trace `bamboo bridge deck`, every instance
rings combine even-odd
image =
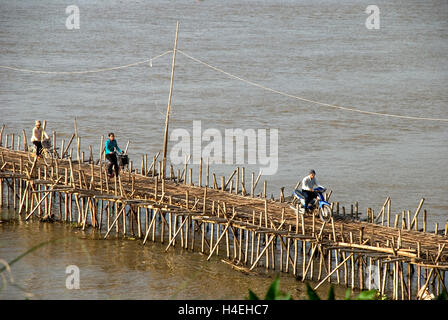
[[[251,187],[246,187],[244,168],[237,168],[227,180],[222,176],[219,184],[215,174],[210,175],[208,164],[204,180],[201,163],[197,184],[193,184],[192,169],[187,169],[187,163],[175,173],[171,165],[169,178],[163,180],[156,172],[156,156],[148,171],[147,157],[143,158],[141,170],[129,168],[121,172],[119,178],[108,179],[101,158],[95,163],[92,156],[85,162],[80,155],[78,137],[78,159],[62,157],[45,162],[41,159],[30,158],[27,145],[15,147],[13,134],[3,147],[0,137],[0,207],[13,207],[21,219],[35,219],[76,223],[81,228],[96,228],[107,237],[138,237],[144,245],[147,241],[156,241],[167,244],[166,250],[177,245],[186,250],[202,252],[209,259],[217,257],[237,270],[250,273],[262,268],[289,273],[301,280],[319,281],[316,288],[327,282],[340,284],[359,289],[375,288],[394,299],[422,299],[430,292],[437,294],[446,288],[447,281],[445,275],[448,268],[447,229],[429,233],[426,229],[426,210],[421,214],[424,198],[412,216],[410,211],[395,215],[395,221],[391,222],[390,201],[388,197],[377,216],[369,207],[366,213],[359,212],[356,203],[347,211],[336,202],[332,203],[334,217],[327,223],[313,216],[297,215],[283,196],[278,200],[266,199],[266,183],[264,194],[256,196],[254,192],[255,179],[252,172]]]

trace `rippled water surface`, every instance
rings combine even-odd
[[[40,243],[48,242],[11,266],[11,273],[4,271],[6,283],[0,292],[0,299],[156,299],[160,300],[173,299],[245,299],[248,295],[248,288],[263,298],[275,274],[270,272],[247,275],[233,269],[216,258],[206,261],[207,255],[189,252],[176,248],[165,252],[166,244],[148,242],[144,247],[140,241],[124,240],[104,240],[95,232],[84,232],[66,225],[55,223],[21,222],[15,220],[0,223],[0,257],[8,262]],[[280,280],[281,290],[291,294],[294,299],[306,299],[303,283],[288,275],[283,275]],[[74,272],[70,269],[66,274],[66,268],[75,265],[80,269],[80,288],[68,290],[65,282]],[[326,297],[329,288],[327,284],[319,288],[319,293]],[[338,296],[343,297],[345,289],[341,287],[336,290]]]
[[[448,41],[448,5],[446,1],[375,1],[380,10],[380,30],[368,30],[365,26],[366,8],[371,2],[322,0],[314,1],[166,1],[77,1],[80,11],[80,30],[66,30],[65,4],[58,1],[1,1],[0,6],[0,65],[47,71],[76,71],[121,66],[154,57],[173,48],[176,20],[180,22],[179,49],[225,71],[267,87],[311,100],[368,111],[427,118],[448,118],[447,63]],[[223,132],[227,128],[279,129],[278,174],[264,177],[268,182],[269,193],[277,197],[282,186],[288,191],[312,168],[316,169],[319,182],[333,190],[332,200],[348,205],[358,200],[362,210],[370,206],[378,211],[387,196],[391,196],[393,213],[406,209],[414,211],[423,196],[431,229],[437,223],[445,226],[448,210],[448,143],[448,122],[422,121],[354,113],[311,103],[276,94],[234,79],[178,54],[170,129],[183,128],[192,132],[192,120],[201,120],[202,129],[215,128]],[[73,120],[76,116],[84,151],[92,144],[97,155],[101,136],[114,130],[121,147],[130,139],[129,154],[139,168],[142,153],[153,155],[162,149],[163,128],[168,97],[172,55],[165,55],[151,63],[113,71],[85,74],[39,74],[0,69],[0,124],[5,124],[7,132],[19,134],[26,128],[29,137],[35,119],[47,119],[49,133],[55,130],[59,139],[68,139],[73,132]],[[137,242],[92,240],[87,235],[85,240],[49,246],[20,266],[17,277],[26,279],[26,288],[42,297],[129,298],[168,298],[184,280],[200,271],[198,277],[211,280],[178,295],[185,298],[205,298],[209,286],[218,288],[212,297],[244,296],[246,287],[259,288],[270,281],[242,276],[219,262],[204,263],[204,258],[182,252],[162,254],[164,248],[156,245],[143,248]],[[11,258],[40,239],[73,232],[59,225],[2,225],[0,257]],[[40,277],[66,277],[60,269],[74,256],[84,262],[91,289],[65,293],[44,284]],[[229,175],[236,165],[213,165],[212,170],[218,175]],[[246,165],[246,179],[250,180],[250,172],[258,172],[258,165]],[[141,289],[130,292],[128,286]]]

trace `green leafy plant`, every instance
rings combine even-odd
[[[264,300],[293,300],[291,294],[286,294],[280,291],[280,282],[279,275],[277,275],[271,284],[265,296]],[[384,300],[388,298],[385,295],[381,295],[378,290],[371,290],[363,291],[357,296],[353,298],[351,297],[352,293],[351,289],[347,289],[345,293],[345,300]],[[309,300],[322,300],[315,290],[306,282],[306,292]],[[335,295],[334,287],[330,286],[327,300],[336,300]],[[261,300],[253,291],[249,289],[249,294],[247,298],[249,300]],[[443,293],[437,297],[443,299]],[[444,297],[446,300],[446,291]]]
[[[385,295],[381,296],[378,290],[369,290],[367,291],[363,291],[353,300],[385,300]],[[321,299],[315,290],[313,290],[311,286],[307,283],[306,282],[307,292],[307,293],[309,300],[321,300]],[[328,300],[335,300],[335,298],[334,289],[332,285],[329,290],[328,296]],[[347,289],[345,293],[345,300],[352,300],[351,295],[351,290]]]
[[[291,294],[286,294],[280,291],[280,282],[279,275],[277,275],[274,280],[271,284],[265,296],[264,300],[293,300]],[[253,291],[249,289],[249,295],[247,299],[250,300],[261,300]]]
[[[446,290],[445,289],[442,291],[443,292],[439,294],[435,300],[447,300],[447,298],[448,294]]]

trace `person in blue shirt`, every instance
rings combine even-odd
[[[109,133],[109,138],[106,142],[105,148],[106,156],[107,161],[108,159],[108,164],[107,169],[109,178],[113,177],[113,166],[115,170],[115,176],[118,177],[119,173],[119,168],[117,156],[115,152],[116,151],[122,153],[122,151],[118,146],[114,133]]]

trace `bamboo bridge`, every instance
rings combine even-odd
[[[210,173],[208,162],[199,166],[198,179],[194,179],[192,168],[188,168],[188,158],[182,168],[171,167],[165,179],[160,175],[162,163],[154,156],[150,166],[147,155],[143,156],[140,169],[133,168],[132,163],[116,178],[108,179],[104,162],[104,154],[100,152],[98,160],[94,161],[91,145],[89,158],[86,160],[80,150],[81,139],[74,134],[65,147],[62,139],[59,150],[56,146],[56,136],[53,132],[53,150],[57,156],[46,159],[31,158],[24,130],[23,135],[3,134],[3,126],[0,137],[0,207],[13,208],[20,219],[43,221],[57,221],[74,224],[83,229],[88,228],[98,229],[105,239],[112,237],[136,237],[144,244],[148,241],[164,242],[167,251],[176,246],[188,251],[203,253],[206,259],[219,259],[237,270],[248,273],[266,270],[289,273],[301,281],[310,280],[316,281],[315,289],[327,282],[358,289],[376,289],[393,299],[424,299],[429,293],[438,294],[445,290],[447,282],[445,275],[448,268],[447,225],[439,232],[437,224],[434,231],[428,233],[426,223],[426,210],[422,210],[423,198],[415,212],[408,211],[395,214],[395,220],[391,216],[390,197],[376,214],[370,207],[364,213],[359,211],[357,203],[352,204],[349,210],[332,201],[333,218],[327,223],[311,215],[297,215],[281,191],[280,200],[267,199],[265,182],[264,192],[258,195],[254,192],[260,178],[251,173],[251,181],[247,182],[244,168],[236,168],[228,178]],[[75,139],[77,144],[76,159],[69,147]]]

